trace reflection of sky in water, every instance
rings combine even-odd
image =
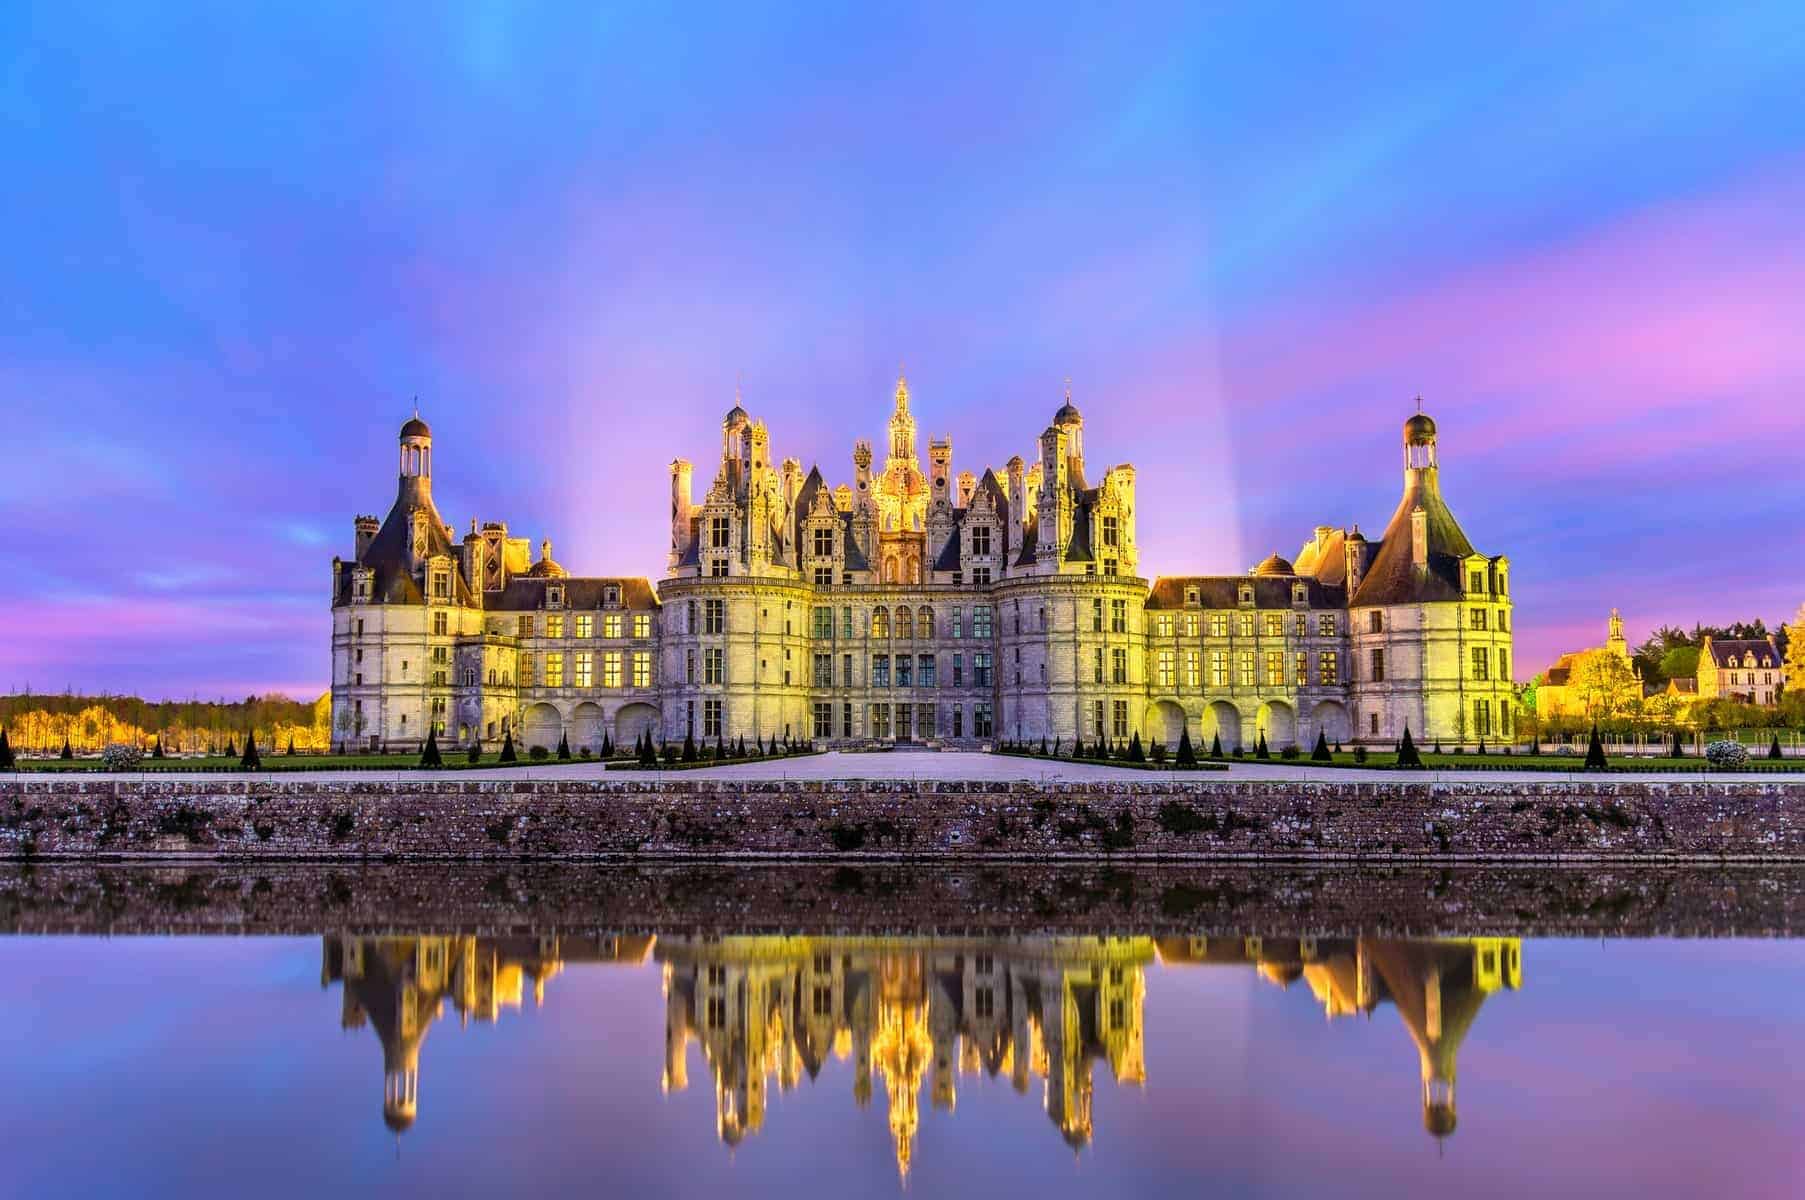
[[[569,966],[547,981],[539,1008],[525,979],[521,1007],[462,1028],[450,1003],[420,1044],[419,1119],[399,1140],[382,1123],[382,1049],[373,1027],[341,1031],[342,984],[323,984],[320,939],[12,939],[0,940],[1,1058],[11,1067],[0,1113],[13,1153],[1,1192],[23,1195],[478,1193],[604,1188],[622,1195],[890,1194],[899,1186],[882,1079],[864,1109],[854,1103],[854,1059],[824,1054],[818,1077],[784,1092],[771,1077],[762,1125],[734,1149],[720,1143],[711,1068],[691,1041],[686,1091],[661,1092],[666,1005],[659,966]],[[1539,941],[1524,944],[1522,986],[1487,998],[1459,1052],[1459,1130],[1441,1147],[1424,1131],[1417,1051],[1396,1005],[1329,1021],[1303,978],[1282,990],[1246,966],[1147,967],[1144,1015],[1145,1085],[1119,1085],[1095,1062],[1091,1142],[1075,1155],[1048,1119],[1039,1077],[1018,1096],[1007,1075],[959,1074],[953,1111],[935,1109],[924,1074],[908,1191],[921,1194],[1131,1195],[1205,1184],[1224,1195],[1400,1196],[1448,1186],[1470,1196],[1790,1196],[1805,1168],[1805,1108],[1794,1082],[1805,1060],[1805,942]]]

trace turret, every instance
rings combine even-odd
[[[1365,563],[1366,540],[1356,527],[1344,538],[1344,559],[1347,595],[1351,597],[1360,585]]]
[[[956,480],[957,490],[957,503],[959,507],[969,507],[975,489],[977,480],[975,474],[968,470],[959,473]]]
[[[1069,472],[1074,480],[1084,479],[1082,437],[1083,419],[1078,409],[1072,403],[1069,379],[1066,385],[1064,404],[1056,412],[1053,423],[1054,427],[1063,431],[1065,435],[1065,454]]]
[[[1024,527],[1026,520],[1026,488],[1024,474],[1024,462],[1020,456],[1012,456],[1006,464],[1006,487],[1009,505],[1008,518],[1011,528],[1019,532]]]

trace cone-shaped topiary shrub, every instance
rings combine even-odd
[[[697,761],[697,747],[692,732],[686,730],[686,735],[682,745],[681,760],[685,762],[692,762]]]
[[[1669,756],[1676,759],[1684,757],[1684,750],[1683,745],[1679,731],[1677,729],[1672,732],[1672,737]]]
[[[248,734],[240,761],[241,767],[245,769],[258,769],[261,765],[261,760],[253,730]]]
[[[1218,760],[1222,759],[1224,755],[1220,739],[1219,732],[1212,734],[1212,740],[1210,752],[1210,758]]]
[[[1608,764],[1598,726],[1593,724],[1591,731],[1584,763],[1586,769],[1604,769]]]
[[[467,752],[467,762],[471,764],[478,764],[481,760],[481,743],[480,738],[473,738]]]
[[[1783,758],[1783,754],[1776,732],[1772,736],[1767,756],[1771,760],[1779,760]]]
[[[511,729],[504,732],[504,743],[497,760],[503,764],[513,764],[517,762],[517,756],[511,735]]]
[[[1331,762],[1332,758],[1326,739],[1326,734],[1319,730],[1319,735],[1311,755],[1312,761],[1321,762]]]
[[[421,768],[439,768],[443,765],[440,751],[436,739],[436,728],[429,728],[429,734],[423,749],[420,764]]]
[[[600,757],[604,759],[608,759],[613,757],[615,753],[615,747],[612,741],[610,731],[604,730],[604,738],[600,750]]]
[[[16,761],[14,753],[11,747],[7,732],[4,728],[0,728],[0,770],[12,770],[16,768]]]
[[[286,756],[295,756],[296,752],[296,746],[294,737],[292,733],[286,750]]]
[[[561,761],[570,761],[572,756],[568,741],[567,735],[562,733],[556,750],[557,758]]]
[[[60,751],[59,758],[66,761],[73,760],[74,756],[71,744],[66,736],[65,741]]]
[[[1262,729],[1259,734],[1254,753],[1256,759],[1265,760],[1270,758],[1269,749],[1265,735]]]
[[[1405,768],[1421,768],[1423,764],[1410,732],[1408,725],[1406,725],[1397,752],[1397,766]]]
[[[1145,761],[1146,756],[1137,730],[1132,736],[1127,753],[1127,761],[1139,763]]]
[[[1177,748],[1176,763],[1180,766],[1195,766],[1196,762],[1195,751],[1189,736],[1188,727],[1181,734],[1181,738]]]
[[[223,756],[229,758],[238,757],[238,752],[235,739],[229,737]]]
[[[154,759],[164,759],[166,754],[159,734],[154,743],[151,757]]]

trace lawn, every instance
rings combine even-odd
[[[1423,752],[1420,756],[1425,769],[1488,769],[1534,771],[1581,771],[1585,769],[1583,752],[1570,755],[1517,753],[1508,755],[1498,753],[1438,754]],[[1702,772],[1717,770],[1701,756],[1691,755],[1678,759],[1662,756],[1628,756],[1613,755],[1606,758],[1611,770],[1653,772]],[[1392,752],[1370,752],[1363,764],[1350,752],[1333,754],[1331,763],[1313,762],[1307,752],[1296,759],[1285,760],[1274,754],[1269,760],[1228,758],[1230,762],[1278,767],[1293,766],[1391,768],[1396,767],[1396,754]],[[1746,770],[1796,772],[1805,773],[1805,757],[1789,757],[1776,762],[1765,758],[1763,753],[1752,753]]]

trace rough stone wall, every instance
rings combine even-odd
[[[0,782],[0,857],[128,857],[260,859],[703,857],[965,858],[1062,857],[1526,860],[1710,858],[1805,862],[1805,783],[1715,783],[1702,781],[1517,783],[1491,780],[1401,783],[1175,780],[1059,784],[871,781],[572,780],[308,781],[107,780],[48,779]]]
[[[1349,864],[1145,863],[998,864],[802,863],[563,864],[469,863],[12,864],[0,867],[0,930],[9,933],[203,934],[446,933],[868,934],[873,935],[1110,934],[1206,936],[1795,936],[1805,929],[1805,866],[1518,866],[1374,867]]]

